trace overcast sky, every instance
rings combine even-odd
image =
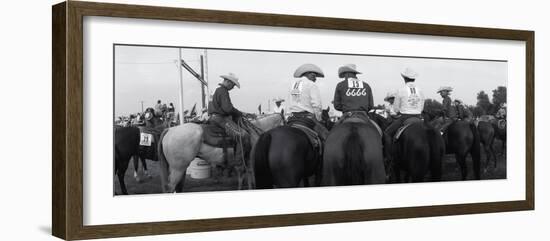
[[[423,90],[426,97],[441,101],[441,97],[436,92],[440,86],[452,86],[454,90],[451,96],[472,105],[476,103],[476,94],[482,90],[492,95],[492,90],[499,86],[507,86],[507,63],[499,61],[483,61],[375,56],[358,56],[327,54],[270,52],[261,51],[185,49],[181,48],[182,58],[198,72],[200,71],[200,55],[206,55],[206,63],[205,70],[211,94],[221,80],[220,75],[231,72],[238,75],[241,89],[236,88],[229,93],[236,108],[246,112],[256,113],[258,105],[262,104],[262,111],[267,111],[268,100],[278,97],[287,99],[294,72],[302,63],[314,63],[325,72],[325,78],[319,78],[317,83],[321,91],[323,107],[331,106],[336,84],[342,80],[337,77],[337,69],[343,65],[353,63],[362,74],[357,76],[372,87],[375,104],[384,104],[383,99],[387,93],[404,85],[400,72],[408,66],[420,74],[415,82]],[[179,79],[176,61],[178,57],[178,48],[159,47],[115,46],[115,115],[126,115],[141,111],[141,100],[145,108],[153,106],[159,98],[164,103],[172,102],[179,110]],[[200,83],[183,68],[183,83],[184,109],[191,109],[196,102],[199,109],[201,105]]]

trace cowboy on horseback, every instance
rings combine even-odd
[[[396,94],[392,92],[388,92],[385,98],[384,97],[384,101],[388,102],[387,106],[386,104],[385,107],[385,111],[387,116],[390,121],[398,117],[398,115],[396,111],[395,110],[395,104],[394,106],[395,100],[395,96]]]
[[[322,141],[325,141],[328,130],[320,123],[322,111],[322,107],[320,91],[318,87],[315,83],[318,77],[324,77],[324,74],[320,68],[313,64],[304,64],[296,69],[294,76],[297,80],[293,81],[290,92],[289,108],[288,109],[291,114],[288,120],[289,123],[293,122],[301,123],[314,131]]]
[[[495,115],[495,117],[497,120],[498,127],[501,129],[505,129],[506,125],[506,103],[502,103],[500,107],[500,108]]]
[[[451,91],[452,93],[453,88],[448,86],[443,86],[445,87],[440,87],[437,92],[438,93],[440,94],[443,99],[442,103],[443,107],[443,123],[440,128],[441,133],[445,132],[448,127],[454,122],[458,119],[456,108],[453,107],[451,98],[449,97]]]
[[[415,81],[418,75],[416,72],[409,68],[406,68],[401,74],[405,82],[405,86],[399,89],[395,96],[394,106],[394,110],[397,118],[389,125],[385,131],[385,133],[391,137],[395,136],[395,133],[402,125],[406,120],[412,117],[420,118],[424,105],[425,97],[421,90],[416,86]]]
[[[243,117],[244,114],[233,106],[229,93],[236,85],[239,89],[240,87],[237,75],[230,73],[229,74],[220,76],[223,80],[215,91],[212,97],[212,101],[209,106],[208,113],[210,115],[209,122],[222,128],[230,136],[236,140],[241,142],[242,146],[239,144],[237,145],[235,157],[244,158],[244,154],[250,149],[250,137],[249,133],[238,125],[235,121]]]
[[[341,111],[343,115],[340,121],[341,122],[350,117],[356,117],[368,122],[369,120],[367,114],[374,106],[372,91],[369,85],[365,82],[358,79],[356,74],[361,74],[361,72],[357,71],[355,64],[350,64],[339,67],[338,74],[339,78],[343,78],[344,80],[338,83],[335,90],[334,101],[334,106],[336,110]]]

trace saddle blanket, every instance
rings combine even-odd
[[[148,146],[150,147],[154,141],[154,138],[152,134],[141,132],[140,135],[140,145],[143,146]]]

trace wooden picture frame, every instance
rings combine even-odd
[[[68,240],[192,232],[318,224],[451,215],[530,210],[534,210],[534,38],[534,32],[530,31],[422,24],[363,20],[237,12],[128,5],[103,3],[68,1],[53,6],[52,24],[53,28],[52,51],[52,102],[53,106],[52,121],[52,232],[54,236]],[[84,226],[83,220],[83,72],[83,16],[98,16],[217,23],[337,30],[458,37],[470,38],[525,41],[526,111],[526,147],[525,164],[526,168],[525,199],[519,200],[483,203],[410,207],[341,211],[242,217],[127,224]]]

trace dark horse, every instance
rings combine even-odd
[[[441,135],[436,129],[419,119],[408,119],[405,123],[410,123],[397,140],[392,137],[386,136],[390,142],[385,143],[391,147],[388,151],[392,157],[390,161],[387,165],[387,169],[393,172],[388,181],[391,182],[401,182],[401,171],[404,171],[404,182],[423,182],[429,171],[431,181],[441,181],[442,158],[445,152],[445,146]],[[371,118],[377,122],[381,127],[385,129],[388,123],[387,119],[377,114],[370,114]]]
[[[480,141],[484,148],[486,155],[486,161],[485,169],[486,171],[490,164],[491,158],[494,162],[494,166],[496,169],[497,163],[497,161],[495,152],[493,146],[494,141],[495,137],[495,130],[492,124],[488,122],[484,121],[479,121],[478,124],[477,128],[479,133],[480,139]]]
[[[135,170],[137,173],[138,165],[138,160],[141,160],[145,171],[146,169],[145,159],[156,161],[157,159],[156,151],[151,148],[156,148],[156,144],[149,147],[140,146],[140,128],[135,126],[125,127],[120,127],[116,126],[114,131],[115,141],[114,145],[115,159],[115,168],[114,173],[117,175],[121,189],[123,194],[128,194],[125,183],[124,178],[126,172],[131,158],[132,160],[133,158]],[[150,125],[154,128],[162,129],[166,127],[166,123],[164,123],[157,117],[153,117],[150,121],[149,119]],[[158,141],[158,137],[155,143]]]
[[[254,170],[256,185],[258,189],[298,187],[302,181],[304,187],[309,186],[308,178],[315,174],[315,185],[319,187],[321,178],[321,156],[318,151],[314,148],[307,135],[300,129],[288,126],[280,126],[263,133],[256,144],[254,152]]]
[[[506,155],[506,137],[507,135],[506,126],[504,123],[504,128],[503,128],[500,126],[499,125],[498,120],[496,120],[492,122],[493,127],[495,131],[495,138],[500,140],[502,144],[501,145],[501,155],[504,156]]]
[[[115,127],[114,133],[115,139],[114,147],[115,165],[115,169],[114,171],[118,178],[121,190],[124,195],[128,194],[125,183],[124,178],[125,174],[127,170],[130,159],[133,158],[137,161],[138,156],[140,137],[140,132],[139,128],[135,127]]]
[[[323,176],[322,185],[328,186],[345,185],[376,184],[385,183],[386,176],[383,157],[382,143],[380,134],[373,124],[360,121],[355,121],[349,120],[334,126],[330,132],[325,143],[325,147],[323,157]]]
[[[457,120],[448,126],[444,139],[446,144],[446,154],[455,154],[455,157],[460,167],[461,171],[462,180],[466,180],[468,175],[468,170],[466,162],[467,155],[470,154],[472,158],[474,175],[474,178],[478,180],[481,179],[480,168],[480,154],[481,146],[479,133],[477,128],[473,123],[461,120]],[[443,119],[440,117],[431,122],[436,126],[439,126]]]

